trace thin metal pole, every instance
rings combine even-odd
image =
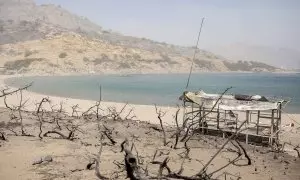
[[[202,18],[201,24],[199,32],[198,37],[196,44],[196,45],[193,57],[192,62],[190,69],[190,70],[186,86],[186,90],[188,88],[189,84],[192,71],[195,57],[197,52],[199,40],[200,39],[200,35],[201,33],[204,20],[204,18]]]

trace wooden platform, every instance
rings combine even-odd
[[[242,132],[240,133],[239,133],[236,139],[247,144],[254,144],[264,146],[268,146],[270,143],[269,138],[270,140],[269,136],[266,136],[253,134]],[[212,136],[216,136],[226,138],[230,136],[234,133],[236,133],[233,131],[224,129],[222,130],[214,129],[209,127],[207,128],[200,128],[196,130],[195,129],[196,133],[208,135]],[[272,139],[276,139],[276,137]]]

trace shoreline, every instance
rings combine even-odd
[[[20,74],[6,75],[0,75],[2,79],[3,76],[4,76],[8,78],[21,77],[34,77],[38,76],[39,77],[58,76],[87,76],[104,75],[102,76],[113,75],[123,76],[132,75],[152,75],[171,74],[187,74],[188,76],[188,72],[174,71],[176,72],[162,71],[157,71],[151,72],[153,71],[143,73],[139,72],[131,71],[133,72],[116,72],[112,71],[112,72],[105,73],[101,72],[95,73],[61,73],[57,74],[53,73],[54,74],[46,73],[42,74],[36,73]],[[194,74],[255,74],[259,73],[264,74],[300,74],[300,72],[294,71],[277,71],[279,72],[273,71],[269,71],[263,72],[265,71],[260,72],[252,71],[221,71],[223,72],[217,71],[195,71],[191,73]]]
[[[35,111],[35,104],[45,97],[48,97],[51,101],[53,105],[58,105],[63,101],[65,109],[68,114],[72,114],[72,106],[78,104],[80,109],[79,110],[80,113],[85,112],[91,106],[95,105],[96,101],[83,99],[74,98],[43,94],[31,91],[25,90],[22,95],[26,98],[31,97],[28,101],[26,110],[31,111]],[[101,101],[101,107],[106,109],[109,107],[115,107],[117,111],[121,110],[125,104],[127,104],[123,114],[129,113],[132,108],[137,120],[148,122],[154,124],[159,124],[155,110],[155,106],[153,105],[134,104],[123,102]],[[167,112],[164,118],[164,123],[167,125],[175,125],[174,116],[178,108],[175,106],[162,106],[160,105],[156,107],[163,109],[162,110]],[[0,88],[7,87],[13,89],[17,89],[14,87],[8,86],[5,82],[6,79],[13,78],[28,77],[32,77],[37,76],[32,74],[30,75],[27,74],[23,75],[0,75]],[[19,102],[18,96],[10,96],[7,100],[8,104],[18,104]],[[300,122],[300,113],[290,113],[282,112],[288,116],[295,116]],[[87,74],[77,74],[71,75],[57,75],[60,76],[76,76],[89,75]],[[179,113],[179,121],[182,122],[182,107]],[[292,119],[288,120],[286,117],[283,121],[283,125],[285,121],[286,122],[292,123]],[[4,102],[0,101],[0,107],[5,107]],[[91,74],[94,75],[114,75],[112,74]],[[47,77],[52,75],[42,75],[38,77]]]
[[[167,72],[163,73],[124,73],[126,74],[120,73],[105,73],[85,74],[87,73],[79,74],[59,74],[55,75],[47,74],[26,74],[4,75],[0,75],[1,82],[0,84],[3,84],[13,88],[19,87],[13,84],[14,79],[23,78],[41,78],[46,77],[44,78],[53,77],[57,78],[64,77],[74,77],[72,78],[81,77],[104,77],[102,78],[109,77],[114,77],[118,78],[127,77],[131,77],[153,75],[181,75],[186,74],[188,78],[188,74],[184,73],[170,73]],[[176,108],[179,103],[176,100],[176,103],[164,103],[156,104],[156,102],[152,103],[140,101],[132,102],[128,99],[123,101],[118,99],[112,99],[108,100],[105,100],[101,102],[113,104],[111,103],[124,104],[129,101],[132,106],[149,106],[154,107],[154,104],[161,107],[171,107]],[[95,102],[95,99],[99,99],[97,97],[89,98],[82,96],[68,96],[68,94],[62,93],[63,94],[56,93],[48,94],[46,91],[45,94],[43,92],[28,90],[31,92],[38,94],[42,94],[45,96],[49,96],[67,99],[86,100]],[[251,74],[255,72],[198,72],[193,75],[212,75],[214,74],[224,76],[231,74],[233,77],[236,73],[238,77],[240,75]],[[291,106],[287,109],[283,109],[284,112],[288,114],[300,114],[298,110],[298,106]],[[286,73],[266,72],[261,73],[267,76],[272,74],[286,76],[296,74],[294,73]],[[7,83],[10,78],[12,83]],[[28,84],[32,81],[27,81]],[[300,100],[296,101],[296,103]]]

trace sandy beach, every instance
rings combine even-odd
[[[29,111],[34,111],[36,108],[36,104],[42,100],[45,96],[51,100],[51,105],[58,106],[63,102],[64,110],[70,115],[72,112],[72,106],[77,105],[79,106],[78,111],[79,114],[84,112],[96,104],[96,101],[87,100],[70,98],[66,97],[50,96],[46,94],[41,94],[29,91],[25,90],[27,91],[23,91],[23,97],[28,100],[26,104],[25,109]],[[127,115],[132,108],[132,113],[136,116],[135,118],[136,120],[148,122],[154,124],[158,124],[159,122],[156,115],[155,110],[155,105],[145,105],[129,104],[117,102],[108,102],[102,101],[101,106],[104,110],[108,107],[115,107],[119,111],[126,105],[123,115]],[[158,108],[167,113],[164,117],[164,122],[167,125],[175,125],[174,116],[179,108],[163,106],[158,106]],[[300,114],[290,114],[283,112],[282,123],[283,127],[293,123],[297,125],[298,122],[300,125]],[[8,104],[15,105],[19,103],[19,95],[15,96],[11,96],[7,98]],[[4,80],[8,78],[20,77],[18,76],[0,76],[0,88],[2,89],[8,87],[5,83]],[[179,120],[182,120],[182,108],[179,113]],[[0,107],[5,107],[4,102],[0,100]],[[17,88],[9,87],[11,91]],[[48,108],[50,109],[50,105]]]
[[[79,107],[78,112],[79,114],[84,112],[96,104],[96,101],[78,99],[74,99],[65,97],[50,96],[45,94],[40,94],[28,91],[23,91],[23,96],[27,101],[25,109],[29,111],[34,111],[36,108],[36,103],[40,102],[44,97],[50,98],[52,106],[53,105],[59,106],[62,102],[65,111],[70,114],[72,113],[72,106],[77,105],[78,103]],[[104,110],[110,107],[115,107],[119,112],[126,104],[123,115],[127,115],[131,109],[133,109],[132,114],[136,116],[134,119],[151,123],[158,124],[159,122],[156,115],[155,110],[155,105],[139,105],[122,103],[114,102],[101,102],[101,106]],[[174,116],[176,112],[177,108],[171,107],[157,107],[168,113],[164,117],[164,122],[168,125],[175,125]],[[7,98],[8,104],[15,105],[19,103],[19,95],[15,96],[11,96]],[[4,82],[5,79],[15,77],[17,76],[2,76],[0,79],[0,88],[5,88],[8,86]],[[0,100],[0,107],[5,107],[4,102]],[[178,118],[182,120],[182,114],[181,112]],[[11,87],[12,90],[16,88]],[[48,108],[50,109],[50,105]]]
[[[99,150],[99,130],[97,130],[97,123],[88,119],[82,119],[81,115],[97,102],[93,101],[52,96],[27,91],[23,91],[23,101],[28,100],[25,106],[25,110],[30,112],[24,112],[24,120],[26,131],[35,135],[35,137],[17,136],[10,134],[7,135],[8,142],[0,141],[0,179],[95,179],[94,170],[86,170],[86,166]],[[163,146],[162,141],[163,136],[159,128],[159,122],[154,106],[146,105],[138,105],[128,104],[121,115],[124,119],[132,109],[133,120],[103,120],[102,124],[109,129],[112,129],[112,136],[116,142],[116,145],[103,146],[103,152],[101,156],[101,172],[112,179],[125,179],[124,170],[116,165],[116,162],[121,163],[124,156],[120,151],[120,144],[126,137],[135,142],[136,150],[139,154],[143,162],[150,162],[155,151],[160,151],[158,159],[163,160],[167,153],[170,159],[169,166],[173,169],[179,170],[183,158],[177,155],[184,152],[184,143],[179,143],[179,149],[173,149],[172,146]],[[253,163],[249,166],[234,166],[232,165],[216,174],[215,177],[220,176],[219,179],[227,178],[234,179],[238,177],[242,177],[242,179],[300,179],[299,166],[300,168],[300,161],[296,153],[292,148],[287,146],[288,153],[271,153],[265,148],[249,145],[243,143],[249,154]],[[50,110],[52,106],[57,109],[62,102],[63,107],[70,117],[72,114],[72,106],[78,105],[78,116],[81,117],[75,121],[82,123],[81,131],[86,133],[80,133],[76,134],[76,139],[72,141],[61,139],[57,135],[52,135],[39,139],[37,135],[39,131],[37,117],[33,115],[32,111],[36,111],[37,105],[44,97],[50,98],[51,103],[42,107],[46,110]],[[184,168],[184,175],[191,175],[196,173],[202,165],[210,159],[226,139],[206,136],[201,136],[190,141],[191,151]],[[282,131],[280,135],[282,141],[291,143],[296,145],[300,143],[300,132],[299,128],[300,114],[284,114],[282,118]],[[157,107],[167,113],[162,119],[166,129],[166,135],[172,141],[171,137],[175,130],[171,127],[175,125],[174,116],[178,108],[170,107]],[[219,167],[227,163],[227,158],[233,158],[235,154],[225,151],[220,154],[209,167],[210,172]],[[106,102],[100,102],[104,115],[109,107],[115,107],[116,111],[120,111],[125,105],[125,103]],[[8,124],[11,115],[8,109],[5,109],[5,105],[2,98],[0,104],[1,118],[0,122]],[[53,162],[45,163],[38,165],[31,165],[36,158],[49,155],[53,158]],[[20,94],[7,96],[7,103],[11,106],[17,106],[20,98]],[[157,174],[157,166],[142,162],[141,166],[148,167],[150,174]],[[0,88],[2,89],[6,87],[4,80],[10,76],[2,76],[0,79]],[[51,125],[43,125],[43,133],[52,129]],[[179,120],[182,121],[182,109],[179,114]],[[50,119],[51,115],[46,114],[45,119]],[[106,144],[112,143],[107,139],[104,139]],[[242,158],[240,162],[245,163],[245,158]],[[225,148],[235,148],[229,145]],[[116,168],[119,172],[116,176]],[[290,126],[293,122],[294,126]]]

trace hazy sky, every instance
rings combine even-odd
[[[82,16],[85,16],[105,29],[110,29],[128,35],[143,37],[175,44],[193,46],[195,43],[202,16],[205,17],[203,32],[201,36],[200,48],[206,48],[221,45],[226,45],[239,42],[255,45],[264,45],[268,46],[292,48],[300,50],[300,0],[201,0],[35,0],[39,4],[49,3],[58,4],[72,12]]]

